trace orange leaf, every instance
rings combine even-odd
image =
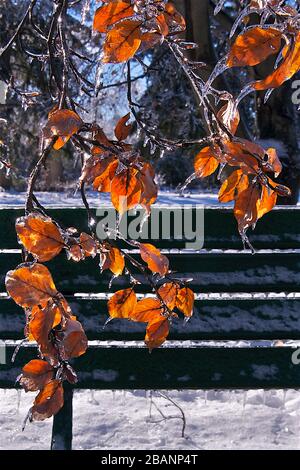
[[[101,262],[102,260],[101,269],[103,270],[108,269],[116,276],[118,276],[122,274],[125,266],[124,256],[123,255],[119,249],[114,247],[109,247],[108,251],[106,252],[102,252],[101,255]]]
[[[52,222],[51,218],[46,217],[39,215],[31,214],[25,217],[18,218],[16,222],[16,231],[20,241],[26,249],[28,251],[37,257],[39,261],[45,262],[51,259],[61,252],[61,251],[64,246],[64,241],[58,227]]]
[[[171,310],[175,308],[177,292],[178,292],[178,284],[177,284],[173,282],[163,284],[158,290],[158,293],[167,307]]]
[[[29,331],[32,336],[42,348],[47,346],[49,342],[49,334],[52,329],[59,324],[60,324],[62,316],[59,307],[51,301],[49,301],[46,306],[42,308],[37,305],[32,308],[31,317],[29,324]]]
[[[257,202],[260,197],[260,190],[258,186],[254,184],[252,184],[238,195],[235,201],[234,212],[235,217],[238,223],[238,226],[240,233],[244,233],[246,229],[250,227],[256,223],[258,217],[257,208]]]
[[[269,188],[262,186],[262,190],[260,199],[257,202],[257,217],[258,219],[268,212],[271,211],[276,204],[277,198],[277,193]]]
[[[14,270],[8,272],[5,281],[7,291],[17,304],[23,307],[32,307],[36,305],[43,304],[45,305],[49,300],[57,295],[57,291],[50,273],[46,267],[37,263],[27,263],[20,265]]]
[[[145,298],[137,302],[134,312],[130,315],[130,319],[134,321],[148,323],[153,321],[161,317],[163,310],[161,303],[158,299],[154,298]]]
[[[34,359],[29,362],[23,367],[21,376],[19,382],[26,392],[31,391],[35,391],[43,389],[47,383],[51,381],[53,377],[53,368],[48,362],[38,359]]]
[[[47,419],[56,414],[62,408],[64,401],[63,396],[64,396],[62,384],[59,380],[52,380],[51,382],[47,383],[43,389],[40,392],[35,399],[34,404],[30,411],[31,415],[31,420],[40,421]]]
[[[93,29],[97,31],[102,33],[106,32],[108,27],[121,20],[134,14],[134,11],[132,7],[129,3],[122,1],[115,0],[97,9],[94,18]]]
[[[150,352],[155,348],[159,346],[164,343],[169,333],[169,323],[168,319],[164,318],[160,318],[153,321],[149,323],[146,330],[145,343],[148,347]]]
[[[195,298],[194,293],[190,288],[184,287],[178,290],[176,301],[176,306],[186,317],[190,317],[193,315],[194,299]]]
[[[126,61],[131,58],[132,58],[139,48],[141,43],[141,37],[142,33],[140,27],[142,22],[134,20],[125,20],[115,25],[108,33],[104,45],[104,55],[103,62],[108,63],[118,63]]]
[[[140,243],[140,253],[142,258],[147,264],[149,269],[154,273],[158,273],[162,276],[168,273],[169,267],[169,262],[168,258],[164,255],[159,252],[161,251],[151,244],[146,244]]]
[[[253,66],[259,64],[271,55],[279,51],[281,45],[282,33],[276,29],[271,27],[267,29],[259,26],[256,26],[239,35],[232,46],[227,59],[227,67],[246,66]]]
[[[276,69],[267,77],[265,79],[254,82],[252,85],[255,90],[264,90],[269,89],[276,88],[280,86],[287,80],[291,78],[300,68],[300,31],[293,40],[293,42],[289,50],[284,59]]]
[[[205,147],[197,154],[194,160],[194,167],[196,174],[196,176],[200,178],[208,176],[215,172],[219,165],[219,162],[215,157],[210,147]]]
[[[136,295],[132,288],[128,288],[126,289],[117,291],[108,301],[108,311],[111,318],[130,318],[134,311],[136,307],[137,301]]]
[[[239,188],[240,185],[243,184],[243,179],[248,182],[248,178],[247,176],[243,174],[242,170],[234,170],[230,175],[223,183],[220,188],[218,197],[219,201],[224,203],[230,201],[232,201],[235,197],[236,192],[238,192]],[[244,186],[243,189],[247,189]]]
[[[154,179],[155,174],[153,168],[150,163],[146,162],[140,172],[138,176],[141,183],[142,189],[140,204],[146,209],[149,214],[150,211],[150,207],[156,200],[158,191],[157,186]]]
[[[126,168],[119,173],[115,175],[112,181],[111,186],[111,199],[114,206],[119,213],[122,214],[127,210],[131,208],[136,206],[140,201],[141,195],[141,184],[137,177],[137,170],[133,168]]]
[[[67,109],[59,109],[49,114],[49,118],[47,123],[43,130],[43,135],[46,140],[50,139],[54,136],[58,136],[58,138],[52,147],[58,151],[71,137],[74,134],[80,129],[83,123],[80,117],[74,111]]]
[[[122,117],[118,122],[115,128],[115,134],[116,138],[120,141],[125,140],[128,136],[132,128],[132,125],[128,125],[126,124],[130,118],[130,113],[128,113],[128,114]]]

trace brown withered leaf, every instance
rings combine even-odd
[[[135,309],[129,318],[134,321],[148,323],[160,318],[164,310],[162,306],[160,301],[156,298],[145,298],[137,302]]]
[[[30,215],[16,219],[16,231],[20,241],[26,249],[28,251],[37,257],[39,261],[44,262],[49,260],[59,254],[64,246],[64,241],[59,229],[53,222],[51,218],[35,214],[30,214]]]
[[[173,34],[177,34],[183,32],[186,28],[186,23],[184,17],[178,12],[173,3],[169,2],[168,2],[165,6],[164,16],[169,29],[169,32]]]
[[[124,1],[119,1],[115,0],[108,3],[97,9],[94,18],[93,29],[101,33],[107,32],[108,27],[121,20],[128,17],[132,16],[134,13],[133,7],[128,2]]]
[[[67,250],[68,258],[76,262],[82,261],[85,257],[84,251],[83,250],[80,244],[75,241],[67,248]]]
[[[250,174],[256,174],[260,171],[260,167],[259,162],[263,162],[265,154],[265,150],[259,145],[253,142],[247,141],[249,140],[239,138],[239,139],[223,142],[223,148],[225,155],[225,159],[228,164],[232,166],[236,166],[240,167],[243,171],[243,173]]]
[[[159,252],[161,251],[151,244],[147,243],[146,244],[140,243],[140,250],[141,258],[147,263],[148,269],[154,273],[158,273],[162,276],[166,275],[169,270],[169,262],[168,258],[164,255]]]
[[[176,306],[186,317],[190,317],[193,315],[194,301],[195,296],[193,291],[189,288],[188,287],[184,287],[180,289],[179,289],[177,294],[176,301]]]
[[[103,270],[108,269],[116,276],[118,276],[122,274],[125,266],[125,263],[124,256],[119,249],[115,247],[110,246],[101,253],[101,269]]]
[[[162,299],[165,305],[171,310],[175,308],[177,293],[179,288],[179,284],[172,282],[168,282],[159,287],[158,292],[159,295]]]
[[[58,345],[59,353],[62,360],[68,360],[72,358],[78,357],[85,353],[88,346],[88,341],[84,331],[80,322],[76,320],[70,319],[66,319],[62,330],[57,333],[57,336],[59,340]]]
[[[43,135],[44,139],[49,140],[56,136],[58,137],[56,141],[53,146],[54,149],[58,150],[65,145],[65,144],[81,127],[83,123],[81,119],[78,114],[71,110],[67,109],[57,109],[49,114],[48,122],[47,123],[43,130]]]
[[[108,310],[110,318],[130,318],[134,311],[136,307],[137,301],[136,295],[132,288],[128,288],[126,289],[117,291],[108,301]]]
[[[258,26],[256,26],[249,29],[238,36],[232,46],[228,55],[227,62],[227,67],[246,66],[253,66],[258,64],[265,60],[269,56],[278,52],[281,46],[282,34],[279,30],[271,27],[266,28]]]
[[[108,63],[118,63],[126,61],[134,56],[141,44],[141,39],[142,35],[141,28],[141,21],[127,19],[115,25],[112,29],[108,31],[104,45],[104,55],[103,62]]]
[[[84,253],[85,257],[95,257],[97,254],[98,247],[97,242],[93,237],[88,234],[84,232],[83,231],[80,235],[80,244]]]
[[[130,124],[128,125],[127,123],[130,118],[130,113],[127,114],[121,118],[119,120],[116,126],[114,131],[116,138],[120,141],[122,141],[126,139],[130,133],[132,128],[132,125]]]
[[[53,380],[48,383],[45,386],[40,392],[35,399],[33,406],[30,411],[31,415],[31,420],[37,421],[41,421],[46,419],[58,413],[58,412],[62,407],[64,403],[64,396],[62,384],[59,380]]]
[[[52,366],[48,362],[41,360],[37,359],[33,359],[26,364],[22,369],[22,373],[19,379],[19,382],[26,392],[31,391],[35,391],[43,389],[47,383],[48,383],[52,380],[54,371]]]
[[[52,298],[56,296],[58,292],[57,291],[50,273],[46,267],[37,263],[26,263],[20,265],[14,270],[8,272],[5,280],[6,288],[9,294],[17,304],[23,307],[32,307],[39,304],[44,305]]]
[[[121,214],[134,207],[140,202],[141,196],[141,184],[137,177],[137,173],[138,171],[134,168],[130,167],[123,170],[119,173],[115,175],[112,181],[111,186],[111,199],[112,203],[118,212]]]
[[[214,154],[210,147],[205,147],[197,154],[194,160],[194,167],[196,174],[196,176],[200,178],[208,176],[215,172],[219,165],[219,161],[215,158]]]
[[[165,341],[169,333],[169,322],[167,318],[158,318],[148,324],[146,331],[145,339],[145,343],[149,349],[150,353],[154,348],[161,346]]]
[[[257,202],[260,197],[260,190],[259,186],[255,184],[250,184],[248,188],[241,192],[237,197],[235,201],[234,210],[234,214],[238,224],[239,232],[242,234],[250,227],[256,223],[258,217],[257,208]]]

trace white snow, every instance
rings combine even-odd
[[[218,204],[218,197],[217,193],[204,192],[200,193],[196,192],[190,193],[187,192],[184,196],[180,196],[176,191],[159,191],[158,198],[156,203],[160,206],[164,205],[177,204],[195,205],[196,204],[214,205]],[[72,191],[59,192],[35,192],[35,194],[41,204],[46,206],[57,207],[83,207],[81,197],[79,192]],[[26,193],[24,192],[8,191],[0,190],[0,205],[5,206],[14,206],[19,205],[24,206],[24,202],[26,199]],[[87,198],[92,207],[111,206],[110,195],[107,193],[100,193],[93,191],[87,191]]]
[[[184,411],[186,419],[185,439],[181,437],[182,421],[179,410],[157,392],[153,392],[153,402],[150,415],[150,404],[149,391],[75,391],[73,426],[73,449],[80,449],[262,449],[300,449],[300,392],[295,390],[247,391],[176,391],[166,392]],[[14,390],[0,390],[0,449],[48,449],[50,445],[52,420],[27,425],[24,432],[21,431],[22,424],[34,395]],[[163,420],[156,407],[165,415],[174,418]]]

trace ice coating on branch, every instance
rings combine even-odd
[[[228,67],[227,64],[227,57],[225,56],[217,63],[208,80],[205,86],[204,87],[203,92],[205,95],[210,88],[215,79],[226,71]]]
[[[214,10],[214,15],[216,15],[220,12],[224,5],[226,0],[219,0]]]
[[[85,24],[87,16],[90,10],[90,6],[91,0],[85,0],[82,8],[81,15],[81,23],[82,25]]]

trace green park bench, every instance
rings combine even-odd
[[[82,323],[90,342],[87,353],[73,361],[80,380],[74,387],[86,389],[273,389],[300,388],[300,366],[291,359],[297,348],[296,340],[300,340],[300,207],[278,207],[259,221],[250,238],[256,250],[254,255],[243,249],[231,208],[222,208],[215,206],[204,209],[204,247],[200,250],[185,249],[185,240],[172,237],[167,240],[148,240],[168,255],[171,267],[178,277],[193,278],[190,284],[196,295],[194,315],[188,323],[176,319],[166,344],[150,354],[143,344],[145,325],[115,319],[102,329],[107,317],[106,299],[112,292],[128,286],[128,275],[115,278],[109,290],[109,272],[100,273],[98,261],[90,258],[80,263],[69,261],[62,255],[47,263],[57,287],[66,297],[74,313]],[[14,226],[15,219],[24,213],[20,208],[2,207],[0,211],[1,286],[0,303],[0,339],[5,346],[6,360],[0,367],[0,388],[13,388],[23,365],[36,356],[35,346],[23,344],[12,364],[11,359],[18,340],[23,339],[24,311],[6,296],[4,284],[5,274],[21,262],[20,247],[17,243]],[[51,449],[70,449],[72,445],[72,386],[65,386],[65,405],[54,418]],[[48,213],[65,226],[75,226],[87,232],[86,212],[79,208],[54,208]],[[148,283],[142,279],[136,290],[141,295],[151,292]],[[176,220],[176,207],[172,221]]]

